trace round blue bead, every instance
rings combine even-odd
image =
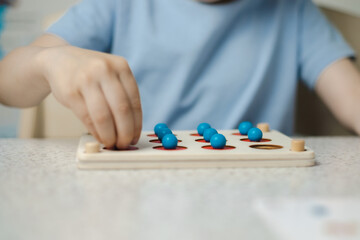
[[[253,127],[252,123],[248,121],[245,121],[240,123],[238,128],[240,133],[243,135],[247,135],[249,130],[252,128],[253,128]]]
[[[197,128],[198,134],[201,136],[203,136],[205,128],[206,129],[211,128],[210,124],[206,123],[200,123]]]
[[[168,134],[172,134],[172,131],[168,128],[161,128],[158,133],[158,137],[161,142],[163,138],[163,137]]]
[[[226,139],[224,135],[220,134],[215,134],[211,137],[210,142],[212,147],[216,149],[223,149],[225,147],[226,143]]]
[[[216,129],[212,128],[207,128],[206,130],[205,128],[203,135],[204,139],[206,142],[210,142],[210,140],[213,135],[218,133]]]
[[[162,144],[165,149],[175,149],[177,147],[178,141],[178,140],[174,134],[166,134],[162,139]]]
[[[248,139],[251,141],[259,141],[261,140],[263,135],[262,131],[258,128],[251,128],[248,132]]]
[[[158,134],[160,130],[160,129],[164,128],[168,128],[168,126],[164,123],[159,123],[155,125],[154,130],[155,134],[158,135]]]

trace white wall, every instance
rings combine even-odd
[[[19,0],[16,7],[9,9],[6,17],[7,23],[5,30],[1,38],[1,42],[6,53],[7,52],[18,46],[26,45],[42,33],[43,29],[43,22],[46,17],[53,14],[61,11],[65,11],[68,7],[78,1],[74,0],[63,0],[59,1],[53,0]]]

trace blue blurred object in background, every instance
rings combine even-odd
[[[0,137],[3,138],[9,138],[16,137],[17,135],[17,128],[19,116],[19,111],[17,110],[11,109],[13,108],[4,107],[0,105]],[[1,33],[3,32],[5,23],[5,14],[7,9],[7,5],[11,4],[13,2],[11,1],[4,1],[0,0],[0,39],[1,37]],[[3,58],[4,54],[1,44],[1,40],[0,42],[0,60]]]
[[[0,5],[0,36],[1,38],[1,34],[4,28],[4,19],[7,6],[6,5]],[[2,59],[4,55],[1,44],[0,46],[0,59]],[[1,4],[1,1],[0,3]]]

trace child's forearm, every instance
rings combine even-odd
[[[333,113],[343,124],[354,131],[360,136],[360,73],[349,59],[342,59],[330,65],[321,75],[317,83],[316,88],[317,92]]]
[[[6,105],[18,107],[28,107],[33,106],[39,103],[49,94],[50,90],[49,86],[43,76],[43,66],[39,58],[39,53],[44,49],[37,46],[28,46],[26,47],[18,48],[5,57],[0,63],[0,102]]]
[[[17,49],[8,55],[0,64],[0,102],[11,106],[24,107],[36,105],[51,92],[60,103],[72,110],[94,136],[107,147],[112,147],[116,145],[119,149],[125,149],[131,144],[135,144],[140,136],[142,125],[142,116],[141,101],[136,81],[126,60],[121,57],[71,46],[66,42],[58,37],[49,34],[41,37],[30,46]]]

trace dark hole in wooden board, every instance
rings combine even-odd
[[[109,151],[134,151],[139,149],[139,148],[134,146],[130,146],[126,149],[120,149],[122,150],[115,148],[117,147],[109,148],[105,148],[105,147],[102,149]]]
[[[263,138],[259,141],[252,141],[247,138],[242,138],[244,139],[240,139],[241,141],[248,142],[255,142],[253,143],[258,142],[266,142],[273,141],[271,139]]]
[[[182,146],[178,146],[174,149],[166,149],[162,146],[156,146],[152,148],[158,150],[171,151],[186,150],[187,148]]]
[[[154,143],[163,143],[158,139],[152,139],[154,140],[149,140],[149,142]],[[182,142],[182,140],[178,140],[178,142]]]
[[[264,150],[274,150],[283,148],[283,147],[279,145],[265,144],[258,144],[254,145],[250,145],[251,148],[259,149]]]
[[[231,150],[236,148],[233,146],[226,145],[224,148],[220,149],[216,149],[214,148],[210,145],[205,145],[207,146],[203,146],[202,148],[210,150]]]

